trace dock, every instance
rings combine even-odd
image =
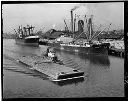
[[[111,47],[111,49],[110,47],[108,51],[109,55],[112,55],[120,57],[124,57],[125,54],[124,49],[120,49],[113,47]]]
[[[19,58],[19,62],[21,62],[27,65],[32,68],[32,69],[44,74],[48,75],[50,79],[50,80],[55,81],[61,81],[73,79],[79,78],[83,78],[84,76],[84,72],[83,72],[79,70],[68,67],[64,65],[56,64],[58,63],[53,63],[51,60],[39,57],[40,56],[22,56]]]
[[[107,41],[103,43],[109,43],[110,45],[109,49],[108,50],[108,54],[111,55],[117,56],[120,57],[124,57],[125,53],[124,48],[124,41],[120,40],[115,40],[111,41]]]

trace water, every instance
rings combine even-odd
[[[3,80],[3,97],[6,98],[54,98],[85,97],[123,97],[124,95],[124,59],[122,58],[111,56],[96,55],[92,55],[86,54],[86,55],[67,52],[57,51],[58,56],[62,58],[66,64],[68,66],[72,68],[76,68],[80,70],[86,72],[84,73],[88,75],[83,79],[73,80],[66,82],[51,82],[46,75],[39,73],[39,72],[28,69],[26,65],[17,62],[16,59],[21,55],[30,55],[35,54],[40,55],[42,51],[45,51],[47,47],[45,46],[36,47],[32,47],[16,45],[14,40],[10,39],[4,39],[3,42],[3,75],[4,73]]]

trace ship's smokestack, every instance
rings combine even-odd
[[[71,10],[71,30],[73,33],[73,10]]]
[[[71,31],[73,32],[74,27],[73,24],[74,26],[73,21],[74,23],[73,19],[74,21],[73,16],[73,11],[79,8],[81,6],[77,5],[79,6],[73,6],[75,7],[71,9]]]

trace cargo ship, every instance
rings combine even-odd
[[[31,26],[31,28],[28,24],[27,27],[25,27],[19,26],[18,31],[15,30],[16,36],[15,40],[16,44],[24,45],[31,46],[37,46],[38,48],[39,44],[39,36],[33,34],[35,33],[33,33],[34,27]]]
[[[73,19],[73,11],[71,11],[71,24],[72,22],[71,26],[73,35],[69,37],[68,35],[68,37],[64,36],[64,35],[54,40],[49,40],[47,43],[48,46],[51,46],[57,48],[55,49],[60,49],[66,51],[76,52],[83,53],[91,54],[95,53],[102,54],[108,54],[108,49],[110,45],[109,43],[103,43],[97,40],[93,40],[96,39],[107,27],[103,29],[103,30],[98,33],[96,32],[94,33],[92,25],[93,25],[92,22],[92,16],[87,19],[85,15],[87,27],[85,28],[87,28],[87,32],[84,32],[84,27],[85,29],[84,22],[83,20],[79,20],[78,23],[78,32],[76,33],[78,33],[76,36],[75,29],[75,23],[76,19],[77,18]],[[81,38],[80,37],[83,33],[86,37],[82,43],[80,43],[77,41]],[[111,23],[109,26],[110,28]],[[74,20],[74,24],[73,22]]]

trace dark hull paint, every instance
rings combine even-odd
[[[37,46],[38,48],[39,44],[39,38],[35,39],[33,38],[31,39],[15,39],[16,43],[16,44],[23,45],[33,46]]]
[[[58,43],[48,43],[48,47],[49,46],[55,47],[55,49],[60,49],[61,50],[74,52],[78,53],[91,54],[103,54],[107,55],[108,54],[108,50],[107,47],[102,46],[98,45],[99,46],[94,45],[96,46],[86,47],[81,47],[67,46],[63,46]]]

